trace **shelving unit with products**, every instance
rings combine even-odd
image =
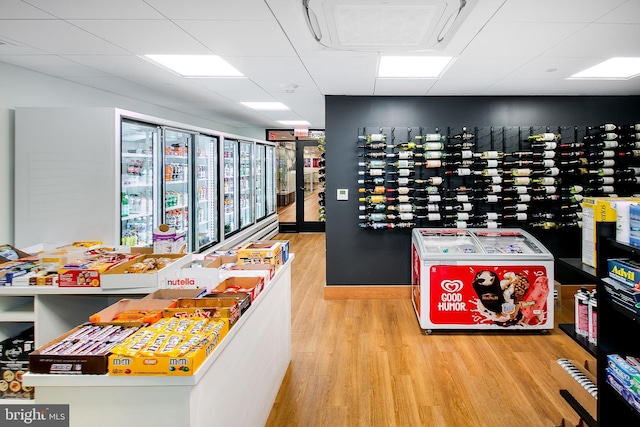
[[[598,302],[598,342],[597,346],[598,410],[598,425],[604,426],[613,425],[640,425],[640,407],[631,405],[627,399],[630,394],[623,392],[626,396],[621,395],[607,380],[610,375],[607,371],[609,367],[608,356],[616,354],[623,358],[628,356],[640,358],[640,343],[636,338],[640,332],[640,313],[637,308],[633,308],[622,305],[608,290],[608,285],[613,280],[608,277],[608,260],[616,258],[628,258],[635,261],[640,261],[640,248],[616,242],[615,237],[615,223],[601,223],[597,225],[598,238],[597,245],[598,261],[596,270],[599,279],[597,284]]]
[[[360,212],[360,227],[370,229],[429,227],[525,227],[545,229],[576,228],[581,226],[581,201],[584,196],[618,195],[623,196],[632,194],[640,189],[640,125],[608,125],[592,127],[563,126],[473,127],[359,128],[358,133]]]

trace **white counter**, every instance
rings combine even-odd
[[[238,321],[205,362],[191,377],[111,377],[107,375],[66,375],[28,374],[24,375],[24,384],[36,387],[36,404],[70,404],[70,427],[102,426],[209,427],[216,425],[230,427],[264,426],[291,359],[291,264],[294,258],[292,253],[287,263],[279,269],[274,278]]]

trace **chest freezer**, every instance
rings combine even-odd
[[[537,239],[521,229],[447,229],[415,228],[412,233],[411,253],[412,261],[412,302],[421,328],[428,332],[435,330],[530,330],[554,329],[553,309],[554,257]]]

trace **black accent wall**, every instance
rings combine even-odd
[[[406,127],[445,130],[465,126],[472,131],[476,127],[500,127],[547,126],[554,128],[561,126],[585,127],[604,123],[629,124],[640,122],[640,96],[586,97],[415,97],[327,96],[325,100],[326,116],[326,275],[327,285],[410,285],[410,258],[411,230],[367,230],[359,228],[358,176],[358,136],[364,127],[368,133],[374,133],[377,128]],[[580,245],[581,233],[579,229],[552,230],[528,230],[538,238],[558,257],[580,257]],[[349,189],[349,201],[336,201],[337,189]]]

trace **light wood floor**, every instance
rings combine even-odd
[[[580,420],[559,394],[559,386],[550,373],[550,363],[561,357],[579,360],[590,358],[588,353],[557,328],[548,334],[470,333],[451,333],[437,332],[427,337],[419,327],[410,300],[323,300],[323,288],[325,281],[325,235],[321,233],[281,234],[276,238],[290,240],[291,250],[296,256],[292,269],[292,359],[266,425],[271,427],[294,426],[351,426],[514,427],[557,426],[564,417],[571,426]],[[565,308],[556,313],[556,319],[565,322],[572,318],[571,301],[566,301]]]
[[[314,222],[319,221],[319,215],[318,194],[321,190],[321,187],[316,186],[313,192],[305,192],[304,203],[304,220],[308,222]],[[278,217],[280,222],[296,222],[296,203],[295,202],[286,206],[277,208]]]

